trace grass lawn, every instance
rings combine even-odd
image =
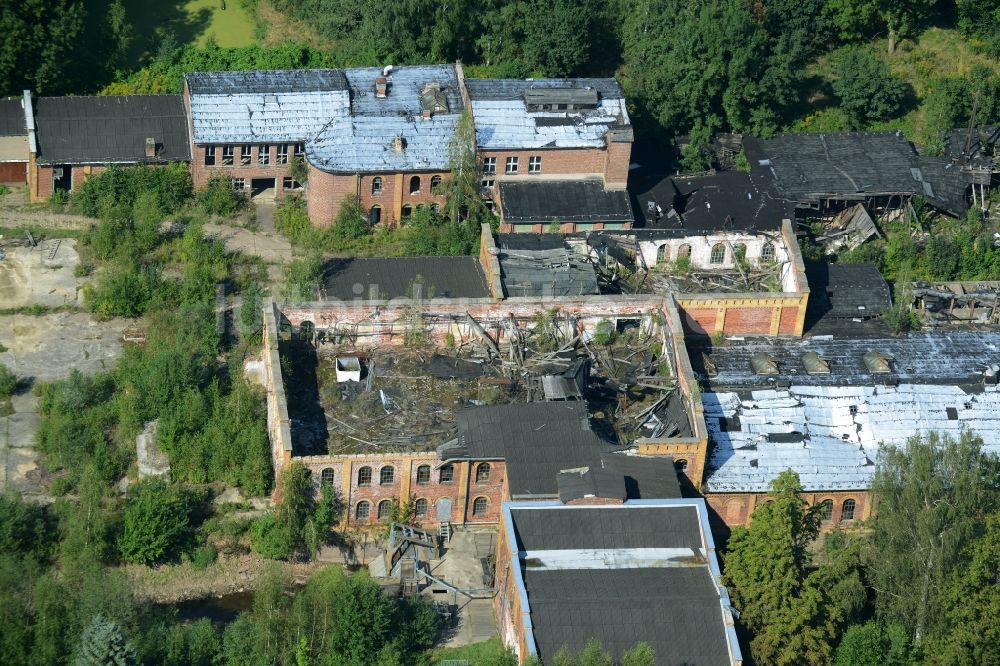
[[[141,66],[147,59],[155,54],[164,34],[172,32],[178,46],[192,44],[203,45],[209,37],[214,37],[219,46],[226,47],[246,46],[255,42],[254,34],[255,22],[253,16],[244,7],[240,0],[225,0],[226,9],[221,9],[223,0],[160,0],[153,2],[146,0],[125,0],[126,12],[133,29],[134,40],[131,45],[129,58],[135,66]]]
[[[893,54],[886,53],[886,40],[878,40],[867,47],[887,62],[893,72],[911,86],[916,96],[916,104],[899,117],[869,125],[870,130],[902,130],[907,137],[918,142],[925,141],[926,121],[922,100],[938,77],[966,75],[975,65],[984,65],[1000,73],[1000,64],[976,52],[957,30],[931,27],[913,40],[902,40]],[[847,119],[837,106],[837,101],[832,93],[831,84],[835,77],[836,63],[842,49],[838,49],[821,57],[807,69],[810,81],[805,92],[806,103],[802,115],[790,124],[789,131],[833,132],[847,129]]]
[[[506,663],[515,664],[513,657],[508,657],[509,653],[504,647],[499,638],[494,638],[486,641],[462,647],[437,650],[432,654],[431,664],[437,664],[445,660],[469,660],[473,666],[501,666]],[[503,661],[506,656],[510,662]]]

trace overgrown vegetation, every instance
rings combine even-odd
[[[735,529],[728,542],[724,573],[742,624],[751,634],[750,650],[755,663],[854,666],[876,664],[980,664],[1000,661],[1000,633],[993,619],[1000,593],[997,563],[1000,550],[1000,459],[982,450],[982,440],[965,433],[958,440],[933,434],[912,438],[905,447],[882,447],[870,498],[879,510],[862,530],[827,534],[822,550],[815,547],[821,508],[804,503],[797,476],[789,470],[773,481],[770,501],[756,507],[749,527]]]
[[[305,249],[357,256],[392,256],[463,255],[477,252],[480,238],[480,225],[472,217],[454,225],[446,216],[421,206],[399,227],[371,226],[353,197],[349,197],[342,202],[337,218],[329,227],[316,227],[309,219],[304,198],[289,196],[283,198],[276,207],[275,222],[277,230],[287,236],[293,245]]]

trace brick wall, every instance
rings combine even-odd
[[[614,141],[609,138],[605,155],[605,185],[610,189],[624,189],[627,185],[632,144],[625,141]]]
[[[685,332],[698,335],[710,335],[715,332],[717,318],[719,313],[717,309],[697,307],[698,308],[685,308],[682,310]]]
[[[766,335],[770,332],[773,313],[773,308],[757,307],[728,309],[724,311],[725,320],[723,328],[724,334],[743,335]]]
[[[36,170],[36,185],[35,200],[43,200],[52,196],[54,190],[53,183],[53,168],[50,166],[38,166]]]
[[[252,179],[259,178],[274,180],[275,196],[282,196],[287,193],[283,187],[283,179],[289,175],[295,144],[288,144],[288,164],[277,165],[278,144],[267,144],[269,159],[269,165],[259,165],[258,160],[263,145],[251,144],[251,153],[250,164],[245,166],[241,165],[241,145],[235,145],[233,166],[222,166],[222,147],[220,143],[216,147],[215,166],[205,166],[205,145],[193,145],[191,168],[193,183],[196,188],[203,187],[212,177],[221,175],[230,178],[244,178],[246,191],[249,195]]]
[[[44,166],[38,165],[36,169],[36,190],[34,194],[34,200],[43,200],[49,198],[54,193],[53,174],[54,166],[48,165]],[[104,172],[108,167],[101,165],[78,165],[70,167],[72,181],[71,186],[74,191],[89,177]]]
[[[501,525],[498,537],[496,560],[495,586],[497,593],[493,600],[495,617],[497,618],[498,632],[503,643],[515,651],[520,665],[528,659],[528,645],[525,633],[525,622],[530,623],[530,616],[523,606],[517,583],[518,571],[514,571],[521,566],[516,559],[517,547],[511,543],[511,537],[505,525]]]
[[[752,510],[771,499],[766,493],[707,493],[705,497],[710,509],[710,516],[716,529],[724,527],[730,528],[749,525]],[[869,494],[865,489],[856,491],[804,493],[802,496],[810,506],[817,505],[826,500],[832,500],[833,508],[831,520],[822,522],[821,529],[828,530],[837,527],[846,527],[869,517],[871,513]],[[844,519],[844,503],[847,499],[855,502],[854,519]]]
[[[360,205],[367,215],[375,204],[381,207],[381,223],[393,225],[401,222],[403,207],[409,205],[414,209],[418,206],[436,204],[443,208],[446,199],[443,195],[431,193],[431,179],[435,176],[441,177],[443,183],[448,177],[447,172],[430,171],[432,172],[413,172],[393,174],[365,174],[360,177]],[[420,178],[420,187],[417,193],[410,193],[410,182],[413,177]],[[373,194],[373,182],[375,178],[381,178],[382,184],[381,194]]]
[[[328,226],[332,224],[344,199],[349,196],[356,196],[358,191],[357,176],[332,174],[317,169],[310,164],[308,168],[309,175],[307,187],[307,207],[309,216],[313,224],[319,226]]]
[[[804,311],[804,307],[785,307],[781,309],[779,325],[779,335],[798,335],[802,332],[796,328],[800,319],[800,309]]]

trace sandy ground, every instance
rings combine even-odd
[[[22,378],[32,381],[49,381],[64,377],[74,368],[88,374],[112,368],[122,349],[121,333],[126,321],[97,322],[85,313],[62,312],[40,316],[20,315],[0,316],[0,342],[7,350],[0,353],[0,361]],[[38,427],[38,399],[28,391],[23,391],[11,399],[13,413],[0,417],[0,492],[9,487],[30,494],[44,493],[37,464],[37,453],[33,450],[35,433]]]
[[[0,238],[0,244],[5,256],[0,261],[0,308],[15,308],[29,305],[62,306],[78,306],[82,305],[80,291],[83,281],[74,276],[74,270],[80,261],[76,248],[76,241],[72,239],[51,239],[43,241],[32,247],[25,243],[16,246]]]

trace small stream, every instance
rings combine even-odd
[[[216,623],[228,623],[233,621],[241,612],[250,610],[253,603],[254,595],[253,591],[244,591],[171,604],[172,607],[177,609],[177,619],[186,622],[192,622],[206,618]]]

